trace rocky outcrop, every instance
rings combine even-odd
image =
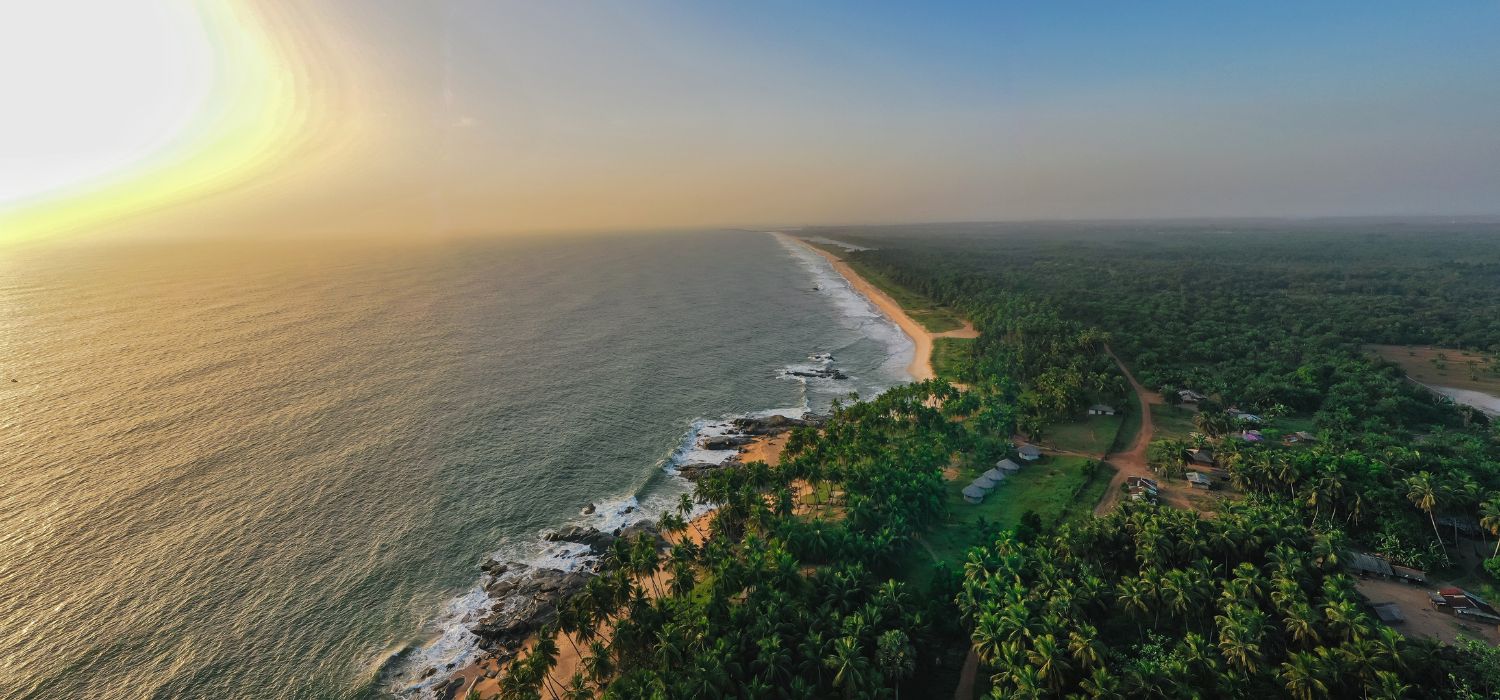
[[[733,459],[719,464],[704,462],[694,463],[681,465],[676,468],[679,475],[690,480],[698,480],[710,473],[737,464]]]
[[[738,431],[747,435],[776,435],[800,427],[820,427],[823,422],[823,417],[808,413],[801,418],[795,418],[779,415],[774,415],[752,418],[738,418],[731,421]]]
[[[603,554],[609,547],[615,538],[613,534],[602,532],[596,528],[577,525],[569,525],[559,530],[545,534],[543,539],[550,542],[569,542],[588,546],[593,554]]]
[[[844,380],[849,378],[847,374],[836,368],[828,367],[829,368],[805,369],[789,370],[788,374],[799,377]]]
[[[568,598],[582,591],[593,574],[582,571],[567,572],[558,569],[544,568],[530,570],[520,575],[497,579],[486,585],[486,591],[498,601],[470,630],[480,637],[482,648],[493,650],[515,650],[534,632],[556,620],[559,605]]]
[[[728,436],[718,436],[705,438],[700,441],[700,445],[703,449],[710,450],[725,450],[734,449],[749,444],[753,442],[753,438],[746,436],[739,436],[732,435]]]

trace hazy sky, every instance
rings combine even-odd
[[[1500,213],[1500,2],[1087,3],[575,2],[352,0],[253,3],[228,12],[229,3],[61,1],[0,9],[0,76],[21,87],[20,111],[0,117],[0,218],[0,238],[68,230],[439,234],[449,232],[1040,218]]]

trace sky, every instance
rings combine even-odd
[[[11,105],[0,112],[0,241],[83,235],[410,235],[936,221],[1243,216],[1500,215],[1500,2],[987,2],[983,3],[763,2],[283,0],[58,0],[0,6],[0,79]]]

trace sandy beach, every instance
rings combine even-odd
[[[918,382],[935,377],[931,362],[934,339],[940,337],[975,338],[979,334],[966,319],[962,328],[942,333],[931,333],[906,313],[895,300],[859,275],[837,255],[812,245],[799,238],[791,238],[823,257],[861,294],[897,325],[914,343],[914,354],[906,371]],[[491,697],[499,692],[498,677],[501,671],[499,662],[492,657],[486,657],[456,672],[452,677],[464,679],[464,685],[456,697],[462,697],[472,689],[477,689],[482,697]],[[789,436],[789,432],[771,436],[762,436],[740,449],[740,462],[763,461],[775,467]],[[549,679],[560,687],[566,687],[574,674],[580,670],[582,661],[572,643],[560,633],[555,641],[559,650],[556,665]],[[709,521],[713,515],[712,511],[696,518],[685,532],[679,535],[701,544],[700,531],[707,531]],[[654,588],[665,589],[671,578],[670,572],[662,571],[655,575],[656,585],[646,587],[647,595],[655,595]]]
[[[453,697],[462,698],[472,689],[477,689],[483,698],[492,697],[499,693],[499,678],[502,668],[498,660],[489,655],[453,673],[450,678],[461,678],[464,682],[462,689]],[[780,455],[789,437],[789,432],[776,435],[756,437],[753,442],[740,448],[740,462],[763,461],[774,467],[778,464]],[[566,687],[575,673],[581,670],[582,659],[573,645],[565,635],[559,633],[555,640],[559,652],[556,665],[549,678],[560,686]],[[682,534],[668,536],[669,542],[676,542],[680,537],[700,545],[714,514],[710,511],[695,518]],[[671,572],[665,569],[654,575],[655,584],[645,584],[646,595],[655,597],[657,589],[666,590],[672,578]],[[600,639],[607,639],[607,630],[600,630]],[[529,642],[525,648],[529,649],[533,645]]]
[[[898,325],[913,342],[915,347],[914,354],[907,370],[915,381],[923,381],[936,377],[931,362],[934,340],[939,337],[976,338],[979,334],[969,321],[965,320],[962,328],[940,333],[930,332],[914,319],[910,317],[894,299],[859,275],[840,257],[831,252],[813,245],[793,235],[792,239],[823,257],[847,280],[854,289],[869,300],[885,315]]]

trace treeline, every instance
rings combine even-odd
[[[1066,322],[1047,306],[997,298],[967,306],[982,330],[968,392],[936,380],[894,388],[870,399],[837,405],[821,430],[794,430],[775,469],[758,462],[709,474],[676,514],[663,519],[664,531],[681,534],[693,527],[684,521],[696,501],[715,507],[701,546],[684,536],[663,552],[645,541],[621,541],[606,572],[590,582],[559,619],[559,632],[583,659],[579,673],[568,679],[553,678],[559,646],[547,640],[513,661],[502,678],[502,697],[759,698],[929,696],[951,688],[969,645],[955,602],[961,581],[957,570],[910,571],[917,536],[946,517],[952,500],[942,471],[962,455],[992,461],[1005,454],[1018,420],[1047,411],[1070,411],[1106,381],[1097,358],[1100,336],[1081,324]]]
[[[981,659],[993,670],[993,698],[1253,697],[1321,698],[1494,697],[1500,690],[1495,650],[1481,644],[1455,648],[1424,640],[1410,640],[1366,615],[1351,578],[1339,572],[1345,544],[1333,535],[1313,532],[1290,508],[1252,505],[1232,507],[1209,520],[1194,513],[1128,504],[1108,516],[1065,527],[1056,535],[1027,541],[1010,536],[971,553],[959,601]]]
[[[1053,307],[1068,321],[1101,328],[1144,385],[1170,395],[1184,388],[1213,396],[1218,407],[1234,406],[1264,415],[1293,415],[1313,418],[1319,443],[1294,448],[1226,439],[1231,430],[1202,430],[1219,449],[1238,486],[1251,493],[1276,494],[1299,504],[1307,517],[1333,527],[1330,502],[1340,505],[1339,524],[1358,544],[1419,568],[1449,564],[1450,551],[1433,532],[1432,520],[1448,515],[1500,534],[1500,431],[1480,412],[1456,406],[1407,381],[1399,368],[1366,352],[1367,344],[1429,344],[1500,351],[1500,225],[1323,223],[1307,229],[1241,222],[1215,225],[1008,225],[820,231],[877,249],[856,254],[862,262],[941,301],[961,307],[975,299],[1011,294]]]

